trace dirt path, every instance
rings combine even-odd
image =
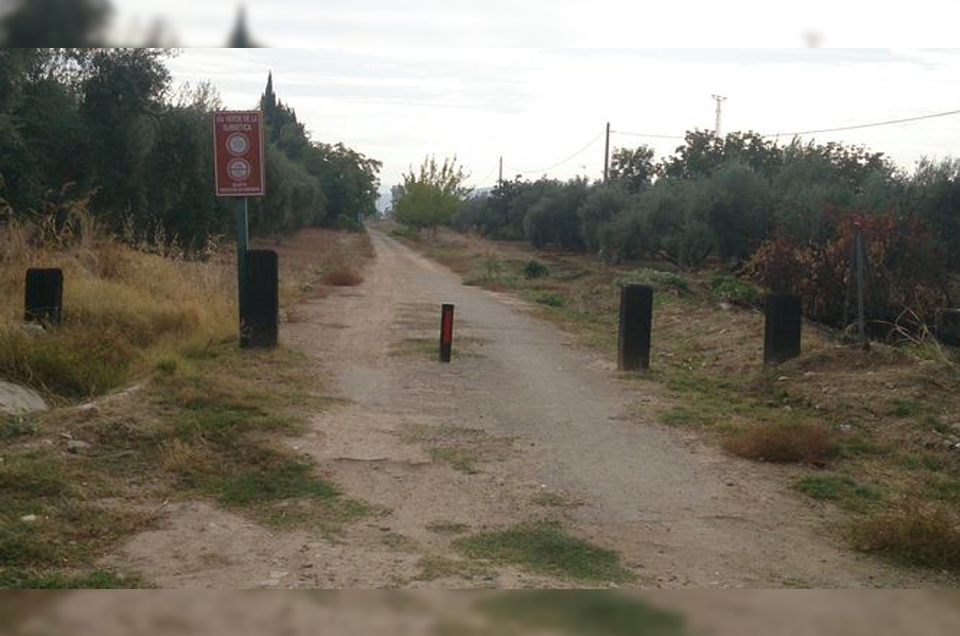
[[[943,584],[934,573],[898,569],[851,551],[824,533],[825,512],[796,498],[767,468],[732,459],[657,424],[652,412],[658,398],[649,386],[619,378],[609,361],[573,347],[571,337],[530,316],[518,300],[462,285],[458,277],[380,233],[372,234],[377,256],[365,273],[366,283],[302,305],[298,323],[284,326],[284,341],[316,358],[318,372],[348,403],[315,416],[309,434],[289,443],[317,460],[323,472],[352,496],[371,503],[384,513],[353,525],[340,537],[313,536],[309,533],[271,533],[209,506],[193,505],[174,512],[166,526],[136,538],[114,562],[136,568],[163,586],[216,587],[488,587],[565,586],[568,582],[526,574],[512,567],[482,568],[460,560],[451,543],[459,533],[493,529],[537,518],[561,518],[573,533],[620,552],[642,587],[910,587]],[[458,350],[470,353],[445,366],[434,361],[440,302],[456,303]],[[649,413],[636,414],[636,404],[647,405]]]

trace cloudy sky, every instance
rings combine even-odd
[[[644,49],[381,48],[369,47],[329,49],[184,49],[171,65],[176,83],[209,80],[218,86],[226,108],[254,108],[271,69],[280,99],[293,106],[315,139],[330,142],[340,141],[384,162],[383,185],[397,183],[402,172],[429,154],[458,156],[479,188],[493,184],[499,156],[504,157],[506,175],[570,177],[581,174],[596,178],[602,174],[604,126],[612,121],[614,147],[648,143],[661,154],[671,154],[679,141],[628,135],[622,133],[680,136],[688,129],[714,127],[714,92],[727,96],[722,128],[774,134],[861,124],[960,109],[960,51],[783,49],[756,50]],[[894,126],[816,135],[817,140],[864,144],[889,156],[909,170],[921,156],[960,155],[960,115]]]

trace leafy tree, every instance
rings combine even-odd
[[[583,179],[574,179],[566,183],[554,182],[545,182],[542,196],[529,210],[524,220],[524,228],[532,244],[538,248],[553,244],[565,249],[580,251],[586,246],[580,233],[580,217],[576,213],[587,197],[588,183]]]
[[[0,23],[0,43],[4,47],[30,47],[45,46],[94,47],[103,45],[104,32],[113,9],[107,0],[8,0],[5,15]]]
[[[650,184],[656,173],[656,167],[654,161],[655,151],[648,146],[643,145],[634,149],[620,148],[614,152],[611,159],[610,174],[610,181],[620,183],[628,192],[637,193]]]
[[[435,231],[438,226],[449,224],[469,193],[469,189],[463,185],[467,177],[457,162],[456,157],[445,159],[441,165],[433,156],[425,158],[418,172],[411,171],[403,175],[403,182],[393,196],[394,217],[397,221],[418,229],[430,228]]]
[[[702,194],[705,200],[701,202],[707,208],[707,221],[721,257],[742,259],[750,255],[765,238],[770,222],[768,185],[749,165],[732,161],[721,168],[703,184]]]
[[[603,230],[615,216],[627,207],[629,202],[629,196],[627,191],[615,181],[614,185],[603,185],[592,188],[577,210],[581,226],[580,232],[587,249],[596,252],[603,251]]]

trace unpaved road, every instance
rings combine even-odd
[[[656,423],[655,410],[661,400],[654,385],[621,378],[607,359],[574,347],[572,337],[530,316],[522,302],[461,284],[460,277],[418,255],[384,234],[372,233],[377,256],[367,269],[363,286],[343,289],[298,308],[298,322],[284,326],[283,339],[317,359],[317,375],[349,402],[316,415],[308,435],[289,443],[317,460],[323,472],[351,495],[381,508],[384,514],[347,527],[342,537],[319,537],[307,532],[272,532],[201,503],[183,506],[162,527],[135,538],[110,563],[135,568],[164,587],[510,587],[578,585],[574,582],[530,575],[511,567],[453,567],[426,575],[423,557],[459,559],[451,544],[455,536],[438,528],[460,525],[465,532],[500,528],[537,518],[559,518],[572,533],[618,551],[643,587],[907,587],[944,585],[950,581],[936,572],[900,569],[852,551],[825,531],[830,512],[794,496],[773,468],[736,460]],[[443,366],[434,360],[440,302],[456,303],[458,349],[471,353]]]

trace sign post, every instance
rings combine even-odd
[[[249,242],[248,202],[250,196],[265,196],[265,172],[263,126],[261,111],[226,111],[214,113],[214,151],[216,195],[222,197],[243,198],[237,212],[237,243],[238,299],[241,343],[245,342],[247,308],[249,295],[247,288],[247,255]]]

